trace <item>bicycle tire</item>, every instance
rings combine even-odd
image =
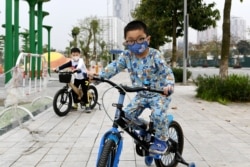
[[[178,164],[177,157],[179,156],[175,153],[178,151],[180,154],[181,155],[183,151],[184,143],[184,138],[183,131],[179,123],[175,121],[172,121],[169,126],[168,130],[169,136],[172,140],[176,141],[178,146],[176,151],[175,149],[169,151],[169,150],[163,155],[162,155],[161,159],[154,159],[156,167],[176,167]]]
[[[92,109],[94,109],[95,105],[96,106],[98,99],[98,93],[96,87],[93,85],[89,85],[88,91],[88,95],[90,107]]]
[[[62,116],[63,116],[67,115],[71,108],[72,104],[72,98],[70,92],[69,92],[65,89],[60,89],[55,95],[53,99],[53,107],[54,111],[57,115],[61,117]]]
[[[116,145],[114,141],[112,140],[107,140],[104,145],[103,148],[103,150],[100,156],[97,167],[112,167],[114,166],[113,162],[114,164],[114,160],[116,153]]]

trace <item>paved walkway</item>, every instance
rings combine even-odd
[[[51,107],[36,116],[34,121],[27,121],[24,128],[18,127],[9,131],[0,137],[0,167],[7,167],[78,167],[80,166],[91,167],[95,166],[100,139],[104,132],[110,128],[112,123],[104,110],[105,106],[111,116],[114,114],[114,108],[110,105],[117,100],[118,94],[114,88],[104,94],[104,98],[105,104],[99,111],[98,107],[90,114],[80,111],[70,112],[66,117],[58,117],[53,111]],[[250,104],[243,104],[235,103],[227,105],[223,105],[213,102],[208,102],[195,98],[195,86],[191,85],[187,86],[177,85],[175,91],[169,111],[181,125],[183,129],[185,137],[185,141],[183,155],[187,161],[196,163],[197,167],[250,167]],[[136,155],[133,140],[126,134],[124,134],[124,148],[120,160],[119,167],[141,167],[146,166],[142,157]],[[122,73],[112,78],[120,83],[129,85],[129,81],[126,73]],[[56,81],[48,83],[49,94],[53,95],[60,87]],[[100,103],[103,95],[108,86],[103,83],[97,86],[99,95]],[[147,119],[148,110],[142,116]],[[130,98],[134,97],[131,93]],[[180,164],[179,167],[184,166]]]

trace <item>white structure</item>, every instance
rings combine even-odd
[[[131,14],[134,10],[136,6],[140,3],[140,0],[112,0],[113,2],[113,16],[119,18],[126,23],[127,23],[134,19],[132,18]]]
[[[204,31],[198,31],[197,34],[197,43],[205,42],[214,41],[212,40],[217,40],[217,28],[213,28],[211,27]]]
[[[235,42],[237,42],[240,40],[246,40],[247,34],[246,20],[240,17],[231,17],[230,22],[231,40]],[[215,40],[218,40],[219,37],[217,32],[217,28],[208,28],[207,30],[203,31],[197,31],[197,43],[203,42],[207,42]]]
[[[100,18],[100,23],[103,30],[102,34],[100,34],[100,38],[107,43],[108,49],[124,49],[123,43],[124,41],[124,28],[129,21],[133,20],[133,19],[131,15],[131,12],[133,12],[135,8],[140,2],[140,0],[107,0],[107,15],[106,17]]]
[[[241,40],[246,40],[247,29],[246,26],[246,20],[240,17],[231,17],[230,22],[231,22],[230,26],[231,24],[231,39],[235,42],[237,42]]]
[[[100,34],[102,40],[106,42],[108,47],[108,49],[123,49],[123,45],[122,44],[124,40],[123,34],[123,30],[125,26],[125,22],[116,17],[105,17],[100,19],[101,28],[103,29],[102,34]]]

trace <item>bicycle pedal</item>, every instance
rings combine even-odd
[[[121,108],[124,106],[122,104],[112,103],[113,108],[114,107]]]

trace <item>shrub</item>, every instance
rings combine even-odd
[[[175,82],[183,82],[183,68],[174,68],[172,69],[175,77]],[[189,79],[191,77],[192,73],[191,71],[187,70],[187,79]]]
[[[250,77],[247,75],[242,75],[230,74],[226,79],[222,80],[219,76],[215,76],[215,75],[211,76],[203,75],[204,76],[199,75],[196,80],[195,83],[197,86],[197,92],[196,96],[205,100],[212,101],[216,101],[225,104],[230,101],[235,102],[249,102],[250,100]]]

